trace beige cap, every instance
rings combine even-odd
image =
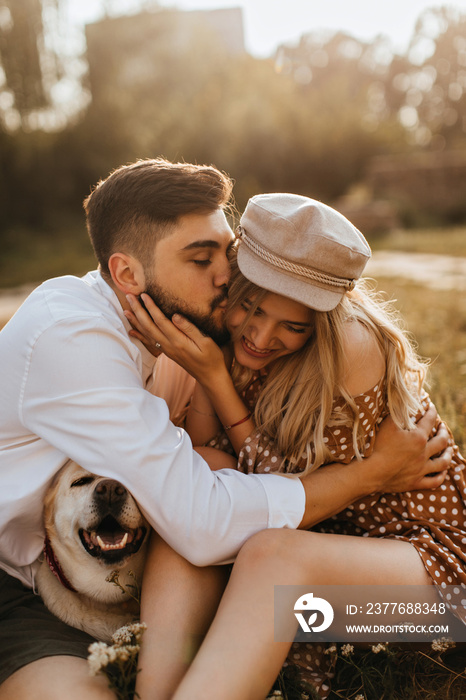
[[[336,307],[345,292],[353,288],[371,255],[370,247],[362,234],[342,215],[330,207],[318,201],[300,195],[276,193],[253,196],[249,201],[239,223],[237,235],[241,240],[238,250],[238,266],[245,277],[262,288],[291,298],[317,310],[328,311]]]

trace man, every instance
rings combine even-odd
[[[420,477],[445,468],[442,459],[428,459],[447,445],[442,436],[426,445],[430,418],[411,434],[387,427],[372,458],[345,468],[335,465],[301,480],[272,475],[244,475],[231,470],[213,472],[192,449],[188,436],[169,422],[167,404],[150,392],[155,359],[142,345],[128,337],[127,296],[148,292],[167,315],[179,312],[221,342],[223,334],[223,313],[229,276],[228,252],[234,238],[224,214],[231,196],[231,181],[216,168],[172,163],[159,159],[142,161],[120,168],[99,184],[85,202],[88,229],[101,270],[79,279],[70,276],[48,281],[35,290],[0,334],[0,364],[3,372],[0,411],[0,555],[1,565],[0,700],[29,698],[54,700],[65,695],[70,700],[113,697],[101,678],[89,679],[84,659],[89,638],[37,610],[37,597],[31,593],[43,543],[42,501],[51,478],[71,458],[91,472],[119,480],[129,489],[162,539],[193,564],[203,566],[230,560],[250,536],[267,527],[306,527],[338,511],[361,495],[379,490],[404,490],[418,483],[437,485],[443,477]]]

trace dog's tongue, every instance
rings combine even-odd
[[[110,547],[117,547],[122,548],[127,545],[128,538],[128,534],[126,531],[123,535],[113,535],[109,534],[97,535],[97,540],[101,548]]]
[[[115,533],[109,532],[92,532],[90,538],[93,544],[101,548],[102,550],[107,551],[113,549],[123,549],[133,538],[132,533],[120,531]]]

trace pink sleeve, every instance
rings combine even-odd
[[[169,409],[170,419],[175,425],[179,425],[184,421],[188,404],[191,398],[195,384],[195,379],[177,364],[166,356],[162,354],[158,359],[155,366],[153,382],[150,388],[151,393],[165,400]]]

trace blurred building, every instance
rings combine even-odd
[[[404,225],[417,226],[441,222],[464,224],[466,220],[466,152],[462,150],[433,153],[415,153],[374,157],[369,161],[364,180],[334,203],[335,208],[346,216],[365,234],[372,234],[397,228]]]
[[[90,87],[94,100],[101,94],[103,85],[111,84],[113,90],[133,89],[136,84],[148,78],[151,84],[159,73],[162,78],[164,71],[164,62],[184,62],[195,61],[205,46],[209,46],[209,56],[216,50],[219,56],[236,56],[245,52],[243,20],[241,7],[201,11],[184,11],[168,9],[160,9],[128,16],[108,17],[86,27],[87,51]]]
[[[419,213],[460,223],[466,221],[466,152],[461,150],[435,153],[417,153],[393,156],[382,156],[372,159],[368,168],[367,179],[375,198],[382,198],[397,203],[399,211]]]

